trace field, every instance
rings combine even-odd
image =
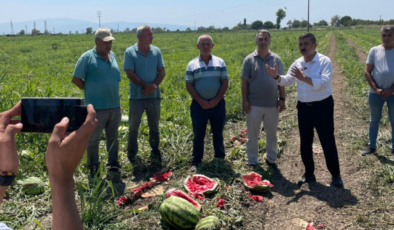
[[[215,195],[199,201],[203,208],[203,216],[216,215],[221,219],[223,229],[285,229],[277,227],[298,217],[309,222],[324,223],[331,229],[374,229],[393,229],[393,193],[394,171],[393,162],[389,160],[390,126],[386,115],[382,120],[382,127],[378,142],[379,157],[360,157],[358,151],[366,146],[369,114],[366,98],[369,87],[363,77],[364,63],[356,52],[365,54],[373,46],[380,44],[379,30],[337,30],[333,31],[315,31],[318,43],[318,51],[336,58],[338,69],[336,77],[343,79],[333,90],[342,92],[340,97],[333,96],[339,103],[340,112],[345,113],[348,119],[335,117],[337,124],[342,124],[336,132],[338,146],[344,146],[341,167],[352,161],[352,174],[344,170],[345,193],[359,202],[337,201],[343,205],[334,206],[314,195],[310,187],[298,188],[289,193],[303,169],[296,142],[299,141],[296,113],[296,86],[287,88],[287,109],[281,115],[278,131],[279,139],[278,144],[280,152],[279,166],[284,172],[281,178],[272,174],[262,160],[265,152],[263,131],[259,147],[260,166],[253,168],[246,167],[247,161],[244,145],[237,146],[230,142],[230,137],[238,135],[246,126],[242,105],[240,74],[243,59],[255,49],[253,32],[212,33],[215,45],[212,53],[225,61],[229,75],[229,88],[226,95],[227,122],[224,135],[227,156],[225,161],[213,161],[212,136],[206,135],[204,163],[198,168],[197,173],[220,179],[220,191]],[[183,182],[190,171],[193,135],[189,110],[191,99],[185,87],[185,72],[187,63],[199,54],[196,45],[198,33],[162,33],[154,36],[153,44],[161,49],[166,67],[166,77],[161,85],[162,109],[160,124],[161,142],[160,147],[164,154],[165,162],[161,165],[152,164],[149,157],[148,130],[146,118],[141,124],[139,136],[139,163],[133,167],[126,158],[127,133],[120,131],[120,158],[123,169],[121,182],[107,179],[105,166],[101,169],[103,180],[88,182],[85,157],[75,173],[75,193],[84,227],[88,229],[169,229],[160,220],[158,209],[164,196],[136,200],[123,209],[114,204],[120,196],[130,194],[130,188],[148,181],[153,174],[172,169],[173,175],[170,181],[162,184],[163,188],[183,188]],[[9,109],[22,97],[83,97],[83,92],[70,82],[75,64],[81,54],[94,47],[93,35],[67,35],[69,36],[0,37],[0,112]],[[51,195],[49,183],[44,194],[36,196],[25,196],[16,182],[8,191],[0,213],[0,220],[15,229],[51,229]],[[45,183],[49,182],[44,158],[49,135],[17,134],[17,148],[21,159],[17,181],[32,176],[40,177]],[[300,55],[297,42],[300,32],[272,32],[271,50],[281,57],[286,70]],[[258,172],[275,185],[272,192],[263,194],[265,200],[258,203],[248,198],[249,193],[242,184],[241,175],[252,171]],[[135,34],[115,34],[112,51],[116,54],[120,70],[123,66],[123,56],[125,49],[137,41]],[[120,90],[122,111],[125,116],[128,112],[128,80],[123,70]],[[280,203],[282,198],[298,199],[299,209],[278,207],[275,203]],[[307,198],[320,200],[327,212],[318,212],[303,208],[314,203]],[[104,165],[107,159],[104,138],[100,146],[100,160]],[[215,208],[219,196],[227,199],[224,209]],[[284,177],[293,183],[289,186],[280,186]],[[312,193],[300,200],[301,194],[307,191]],[[332,191],[339,196],[342,192],[330,189],[322,193]],[[350,98],[353,103],[346,103],[344,98]],[[291,151],[297,158],[288,156]],[[147,205],[147,210],[137,210]],[[341,219],[341,211],[347,214]],[[328,216],[333,212],[338,216]],[[333,46],[337,51],[332,54]],[[274,212],[283,212],[279,216]],[[294,162],[299,162],[295,169]],[[325,184],[331,180],[327,177]]]

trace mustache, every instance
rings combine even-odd
[[[302,49],[301,52],[306,51],[306,49]]]

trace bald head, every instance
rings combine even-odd
[[[200,40],[205,39],[210,39],[210,40],[213,45],[213,40],[211,36],[207,34],[202,34],[204,35],[199,36],[197,43],[198,45],[200,42]]]

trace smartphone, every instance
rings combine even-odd
[[[22,104],[21,121],[23,125],[22,132],[29,133],[52,133],[55,125],[61,121],[65,117],[69,117],[69,124],[66,133],[70,133],[80,128],[86,119],[87,113],[87,109],[84,105],[84,101],[83,98],[49,98],[29,97],[21,98]]]

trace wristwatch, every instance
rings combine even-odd
[[[10,186],[14,181],[16,177],[16,174],[3,172],[0,172],[0,186]]]
[[[285,101],[285,98],[280,97],[279,100],[281,100]]]
[[[277,74],[276,78],[273,79],[277,80],[280,76],[281,75]]]

